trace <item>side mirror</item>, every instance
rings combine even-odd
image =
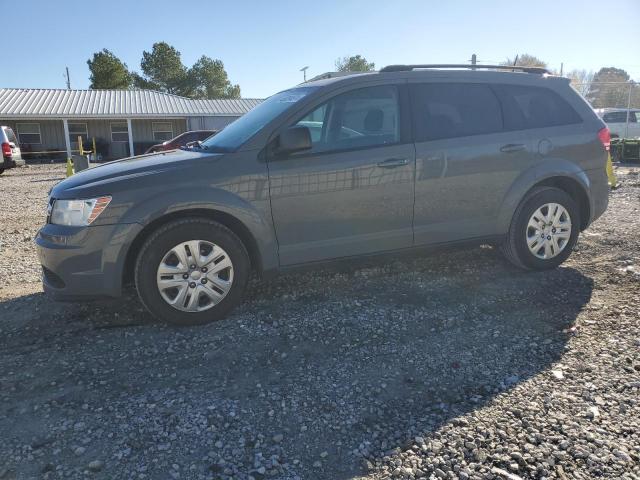
[[[304,150],[308,150],[312,148],[311,134],[309,128],[304,126],[293,126],[282,132],[279,137],[277,153],[282,154],[288,154]]]

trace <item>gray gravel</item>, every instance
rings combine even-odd
[[[251,282],[247,302],[224,321],[198,328],[178,329],[156,323],[141,309],[133,293],[122,301],[88,304],[55,304],[41,294],[39,271],[32,240],[43,217],[47,190],[62,177],[62,165],[9,170],[0,179],[0,480],[18,478],[188,479],[209,478],[259,479],[442,478],[460,479],[589,478],[640,478],[640,168],[618,169],[622,186],[612,194],[608,213],[581,236],[577,250],[564,267],[548,273],[524,273],[510,267],[493,247],[479,247],[340,270],[335,269]]]

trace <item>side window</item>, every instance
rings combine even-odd
[[[426,83],[424,84],[412,84],[410,88],[413,111],[416,141],[427,141],[492,133],[502,131],[503,127],[502,114],[500,104],[496,96],[488,85],[482,84],[448,83]]]
[[[9,142],[15,143],[17,147],[19,143],[12,129],[7,127],[5,130],[5,132],[9,141]],[[39,136],[39,131],[38,133],[38,138]],[[26,143],[28,142],[23,142]]]
[[[548,88],[511,85],[495,85],[493,87],[503,103],[505,115],[505,129],[512,130],[529,129],[573,124],[582,122],[581,118],[571,106],[559,95]]]
[[[378,86],[359,89],[340,94],[315,109],[297,122],[296,125],[309,127],[313,146],[312,152],[323,152],[346,149],[380,146],[400,142],[400,121],[398,95],[398,89],[394,86]]]
[[[603,115],[603,120],[607,123],[625,123],[626,121],[626,116],[627,118],[626,112],[612,112]]]

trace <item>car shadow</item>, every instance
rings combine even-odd
[[[0,428],[27,446],[50,427],[72,418],[87,425],[91,435],[110,423],[117,424],[123,442],[114,444],[95,438],[86,449],[106,463],[102,479],[124,474],[123,463],[111,460],[125,448],[129,464],[147,462],[149,476],[165,475],[173,462],[216,476],[224,473],[241,478],[261,465],[276,478],[311,478],[348,479],[366,473],[367,464],[406,448],[416,435],[428,439],[442,424],[486,406],[497,395],[549,369],[562,356],[576,318],[590,299],[594,281],[568,266],[547,272],[529,273],[512,269],[490,248],[471,248],[433,257],[397,260],[358,269],[325,270],[251,282],[247,302],[225,320],[199,328],[176,328],[158,324],[145,313],[132,295],[122,301],[93,304],[55,304],[38,294],[2,302],[0,382],[5,386],[0,414]],[[43,446],[32,464],[9,463],[8,468],[25,476],[49,461],[53,448],[77,443],[77,432],[69,429],[50,431],[51,445]],[[83,459],[70,456],[68,462],[82,466]],[[159,450],[159,442],[170,443],[168,450]],[[28,421],[19,411],[30,410]]]

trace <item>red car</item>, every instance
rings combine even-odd
[[[151,146],[145,153],[146,154],[163,151],[176,149],[183,147],[192,142],[201,141],[217,133],[217,130],[195,130],[191,131],[185,132],[165,142]]]

